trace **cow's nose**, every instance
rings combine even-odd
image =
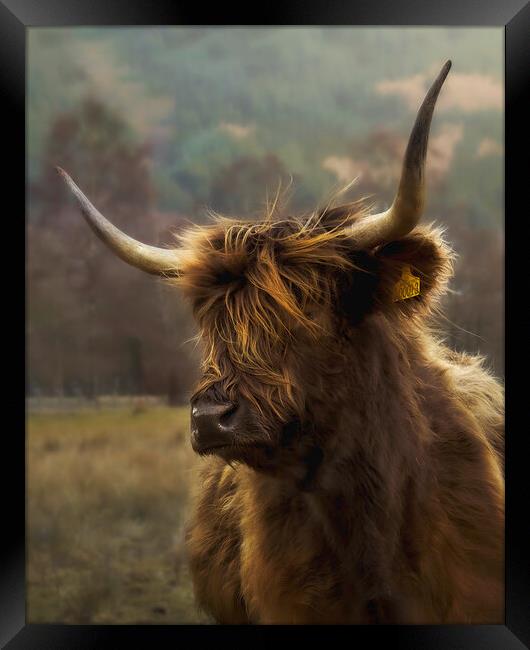
[[[233,444],[236,431],[238,427],[239,406],[231,402],[215,402],[204,399],[198,399],[191,406],[191,440],[194,451],[201,453]]]

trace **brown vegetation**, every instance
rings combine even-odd
[[[188,623],[209,622],[194,605],[191,581],[184,556],[183,527],[189,508],[189,491],[196,480],[200,462],[190,449],[188,438],[188,409],[146,408],[137,413],[137,406],[112,410],[86,410],[82,412],[34,414],[29,417],[27,447],[28,491],[28,511],[27,602],[29,623],[103,624],[108,623]]]

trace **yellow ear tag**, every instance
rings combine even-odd
[[[413,275],[409,265],[405,265],[402,270],[402,276],[396,284],[394,288],[393,297],[394,302],[402,300],[420,295],[420,278]]]

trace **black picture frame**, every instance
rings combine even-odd
[[[287,1],[270,5],[230,8],[223,4],[208,8],[161,0],[0,0],[0,36],[1,104],[6,111],[2,132],[9,145],[4,153],[3,193],[11,196],[10,208],[3,214],[4,234],[12,244],[4,252],[5,260],[11,251],[21,258],[26,247],[21,216],[26,201],[25,154],[26,30],[32,26],[105,25],[297,25],[379,25],[496,26],[505,28],[505,174],[506,261],[505,288],[506,324],[506,513],[506,610],[505,625],[457,626],[356,626],[312,629],[310,633],[316,643],[322,633],[328,642],[338,634],[360,647],[377,646],[398,648],[507,650],[525,648],[530,642],[530,529],[527,515],[528,481],[527,458],[523,451],[527,435],[516,414],[523,402],[524,382],[517,379],[517,369],[530,367],[526,360],[528,322],[525,256],[516,253],[521,223],[528,220],[524,198],[529,176],[528,155],[528,97],[530,86],[530,5],[524,0],[393,0],[372,2],[327,0],[308,2]],[[255,642],[257,633],[266,640],[278,634],[276,627],[239,627],[234,630],[216,626],[81,626],[25,624],[25,440],[19,426],[5,426],[2,444],[4,462],[2,471],[4,511],[12,511],[4,516],[0,578],[0,643],[6,648],[113,648],[130,643],[156,647],[213,634],[245,634]],[[5,266],[4,297],[5,348],[16,348],[15,342],[25,345],[19,320],[24,312],[24,292],[11,271],[19,267],[15,260]],[[16,414],[13,425],[26,415],[22,390],[22,363],[18,361],[3,372],[8,379],[4,395],[8,412]],[[280,630],[284,639],[304,633],[304,629],[291,627]]]

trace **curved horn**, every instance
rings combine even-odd
[[[74,196],[86,221],[99,238],[115,253],[124,261],[148,273],[156,275],[172,276],[179,274],[179,261],[182,251],[164,249],[144,244],[126,235],[113,225],[97,210],[65,171],[59,167],[55,167]]]
[[[363,219],[351,227],[347,233],[354,241],[355,249],[366,249],[401,238],[410,232],[417,225],[423,212],[425,200],[424,181],[425,162],[430,128],[434,108],[441,88],[451,67],[451,61],[447,61],[429,90],[418,112],[408,143],[404,158],[400,182],[396,196],[390,208],[384,212],[372,215]]]

